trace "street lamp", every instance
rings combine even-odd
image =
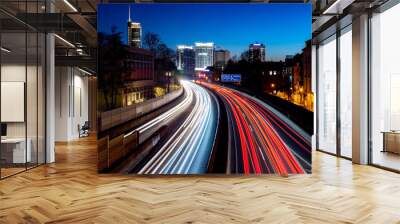
[[[172,72],[166,72],[165,75],[168,79],[167,87],[167,91],[169,94],[170,90],[170,79],[172,75]]]

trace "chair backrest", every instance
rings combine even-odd
[[[83,124],[82,128],[89,128],[90,126],[89,125],[89,121],[85,121],[84,126]]]

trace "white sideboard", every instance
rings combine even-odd
[[[6,139],[1,139],[2,151],[2,152],[8,150],[12,150],[12,163],[18,164],[20,163],[31,162],[32,158],[32,153],[31,151],[32,143],[31,139],[28,138],[26,142],[24,138],[4,138]],[[27,142],[27,147],[25,147],[25,146]]]

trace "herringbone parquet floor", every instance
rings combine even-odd
[[[57,163],[40,167],[10,178],[0,181],[0,223],[172,223],[380,223],[400,223],[400,175],[375,168],[366,166],[353,165],[348,161],[317,152],[313,154],[313,174],[286,177],[274,176],[232,177],[213,176],[203,177],[143,177],[112,175],[98,175],[96,169],[96,147],[93,139],[87,139],[83,141],[57,145]]]

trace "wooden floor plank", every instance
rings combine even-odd
[[[56,146],[56,163],[40,167],[0,181],[0,223],[180,223],[400,223],[400,175],[368,166],[355,165],[348,161],[318,152],[313,152],[313,174],[284,177],[274,176],[244,176],[226,177],[222,176],[158,177],[144,177],[107,174],[97,174],[96,161],[97,160],[95,138],[87,138],[82,140]]]

